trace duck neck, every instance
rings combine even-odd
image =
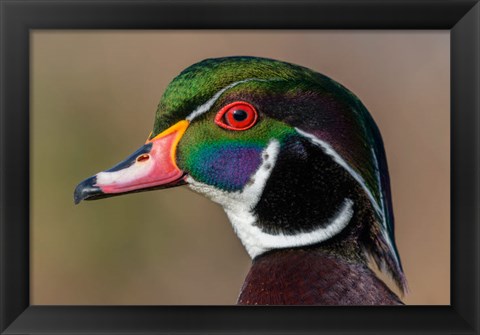
[[[239,305],[395,305],[402,304],[399,298],[380,280],[376,276],[360,256],[356,257],[330,245],[325,246],[317,245],[309,247],[273,250],[257,257],[253,261],[252,266],[243,285],[238,301]]]

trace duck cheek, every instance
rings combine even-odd
[[[252,176],[261,164],[261,160],[262,147],[254,145],[248,146],[230,145],[226,145],[221,147],[210,147],[206,146],[198,150],[195,155],[195,160],[191,162],[189,171],[192,177],[196,180],[216,187],[222,190],[229,191],[237,191],[242,190],[249,181]]]

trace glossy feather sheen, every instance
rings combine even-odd
[[[303,67],[273,60],[250,57],[231,57],[205,60],[186,69],[169,85],[163,96],[158,108],[152,137],[170,124],[183,118],[221,92],[211,107],[216,110],[220,107],[236,99],[244,98],[258,107],[260,112],[307,132],[327,142],[362,176],[378,203],[382,201],[382,197],[387,197],[378,185],[379,173],[385,173],[382,168],[383,162],[374,162],[382,159],[380,151],[384,148],[377,149],[382,143],[375,125],[368,112],[360,101],[349,90],[327,77]],[[389,229],[390,212],[385,218]]]
[[[243,305],[402,305],[401,301],[365,264],[353,261],[318,248],[297,249],[286,249],[273,251],[256,258],[248,274],[238,300],[238,304]]]
[[[245,131],[233,131],[219,127],[208,117],[203,120],[197,120],[191,124],[189,130],[182,139],[178,148],[178,164],[196,180],[200,182],[215,186],[221,190],[233,192],[243,189],[260,164],[262,152],[272,138],[282,141],[295,134],[295,130],[277,121],[270,119],[266,120],[262,119],[251,130]]]
[[[261,162],[261,154],[263,147],[254,144],[230,142],[218,145],[206,146],[200,146],[195,154],[195,162],[190,172],[193,178],[200,180],[224,190],[231,191],[237,191],[243,189],[253,173],[257,170]]]
[[[195,121],[209,122],[222,107],[234,101],[245,101],[251,104],[258,110],[260,117],[259,124],[241,134],[241,132],[224,133],[225,138],[237,137],[233,141],[269,141],[268,136],[257,129],[263,121],[278,120],[293,131],[309,135],[327,144],[345,163],[344,167],[357,179],[373,202],[369,205],[375,209],[376,223],[371,225],[371,243],[365,247],[381,268],[392,274],[395,280],[403,290],[407,286],[394,240],[393,218],[388,171],[382,139],[373,119],[358,98],[346,88],[328,77],[303,67],[269,59],[249,57],[230,57],[228,58],[209,59],[193,65],[185,70],[169,85],[158,107],[152,137],[170,124],[186,117],[200,106],[208,104],[209,108],[197,115]],[[222,138],[208,133],[199,142],[208,145],[214,139]],[[180,142],[181,151],[187,153],[193,143],[184,145]],[[188,153],[180,157],[182,162],[188,163]],[[208,127],[203,127],[199,132],[209,132]]]
[[[368,256],[372,257],[380,268],[390,274],[401,289],[405,291],[406,283],[394,238],[392,203],[386,157],[380,132],[368,111],[354,94],[334,80],[304,67],[275,60],[251,57],[229,57],[204,60],[185,69],[168,86],[159,103],[152,132],[147,143],[152,142],[149,150],[145,147],[108,172],[102,172],[80,184],[75,191],[75,201],[100,198],[114,192],[94,187],[99,183],[130,186],[118,192],[126,193],[187,183],[189,187],[222,205],[235,231],[254,261],[246,280],[239,298],[239,304],[296,305],[365,305],[401,304],[400,300],[367,266]],[[220,112],[240,101],[255,115],[247,122],[227,125]]]

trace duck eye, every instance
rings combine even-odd
[[[215,118],[215,123],[221,127],[226,129],[233,130],[246,130],[252,127],[256,123],[258,116],[256,109],[250,104],[246,102],[241,101],[237,101],[229,104],[223,107],[217,114]]]

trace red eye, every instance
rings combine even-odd
[[[258,116],[257,112],[253,106],[246,102],[238,101],[229,104],[223,107],[217,114],[215,118],[215,123],[221,127],[226,129],[235,130],[246,130],[252,127],[256,123]]]

